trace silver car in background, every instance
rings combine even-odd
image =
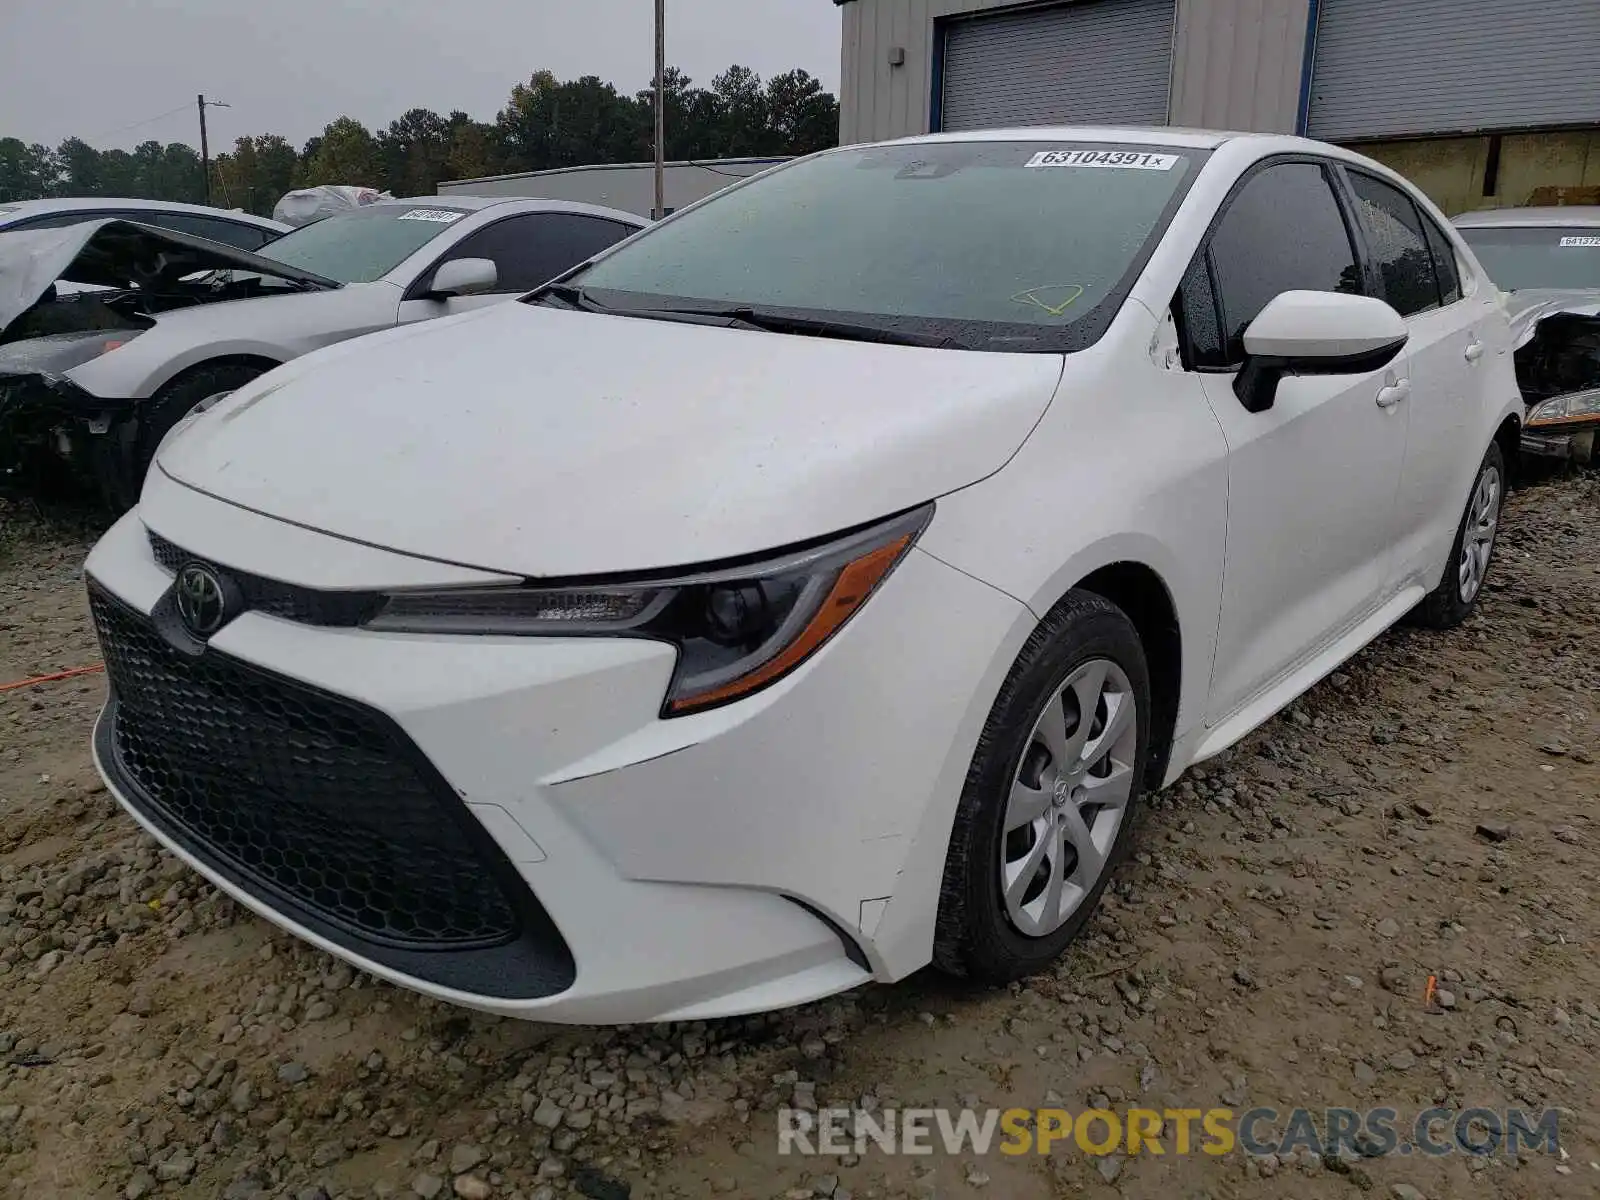
[[[252,252],[133,221],[108,220],[0,235],[0,485],[21,491],[53,483],[63,465],[91,482],[118,511],[132,505],[159,442],[184,416],[292,358],[356,336],[464,312],[526,293],[644,227],[644,219],[625,212],[562,201],[515,198],[426,197],[373,204],[295,229]]]
[[[243,212],[178,202],[112,197],[85,197],[0,202],[0,233],[63,227],[93,221],[113,219],[134,221],[223,243],[244,250],[255,250],[293,228],[288,224]]]
[[[1479,211],[1458,216],[1453,222],[1504,294],[1515,334],[1517,378],[1528,408],[1521,443],[1524,452],[1585,463],[1593,461],[1600,430],[1600,205]]]

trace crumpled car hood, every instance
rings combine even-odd
[[[922,349],[599,315],[513,303],[352,342],[296,360],[235,393],[166,445],[157,463],[172,478],[211,495],[286,521],[399,552],[528,576],[573,576],[698,565],[791,545],[881,518],[968,485],[999,469],[1024,441],[1049,404],[1062,373],[1062,356]]]
[[[255,254],[197,237],[115,218],[51,229],[10,231],[0,234],[0,335],[19,316],[36,304],[56,281],[116,289],[165,287],[195,273],[216,270],[242,270],[320,289],[340,287],[338,283]]]
[[[1600,316],[1600,291],[1569,289],[1529,289],[1505,294],[1504,300],[1506,311],[1512,325],[1515,348],[1521,348],[1535,336],[1538,323],[1547,317],[1563,313],[1587,317]]]

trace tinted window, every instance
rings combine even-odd
[[[1600,288],[1600,226],[1569,226],[1565,227],[1471,227],[1458,230],[1497,287],[1506,291],[1537,288],[1590,289]]]
[[[1421,214],[1439,284],[1441,303],[1448,305],[1462,299],[1462,293],[1454,246],[1438,224],[1425,214]]]
[[[238,222],[183,213],[169,213],[154,212],[133,214],[133,219],[172,230],[205,238],[238,248],[253,251],[277,235],[274,231]]]
[[[70,212],[38,217],[12,223],[5,226],[5,231],[30,230],[65,227],[91,221],[95,221],[124,215],[116,212],[75,210]]]
[[[1433,258],[1416,207],[1405,194],[1390,184],[1363,173],[1351,171],[1348,175],[1356,200],[1356,208],[1365,233],[1369,251],[1381,277],[1384,297],[1403,317],[1439,306],[1439,290],[1434,271]]]
[[[898,144],[846,148],[799,161],[739,185],[645,233],[574,280],[616,308],[743,308],[932,337],[960,348],[1002,351],[1061,351],[1090,345],[1108,323],[1206,154],[1181,148],[1021,140]]]
[[[1211,254],[1222,313],[1225,342],[1223,361],[1196,365],[1231,365],[1244,360],[1243,331],[1272,299],[1287,290],[1312,290],[1363,294],[1362,278],[1342,212],[1321,166],[1308,163],[1285,163],[1266,168],[1249,179],[1232,200],[1212,236]]]
[[[440,262],[464,258],[487,258],[496,263],[498,274],[497,292],[528,292],[635,232],[632,228],[610,220],[564,213],[527,214],[507,218],[468,237],[451,250]]]

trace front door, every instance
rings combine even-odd
[[[1228,526],[1223,599],[1208,716],[1212,725],[1236,711],[1380,605],[1390,595],[1398,486],[1405,449],[1409,360],[1403,355],[1381,371],[1357,375],[1288,377],[1280,384],[1273,407],[1257,414],[1246,411],[1231,386],[1243,356],[1243,331],[1274,296],[1297,289],[1359,293],[1366,291],[1354,244],[1325,163],[1298,160],[1273,162],[1254,173],[1233,196],[1210,239],[1208,264],[1218,317],[1215,358],[1202,379],[1229,444]]]

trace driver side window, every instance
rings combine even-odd
[[[1364,282],[1349,229],[1324,167],[1313,162],[1282,162],[1258,171],[1234,194],[1180,288],[1178,304],[1192,369],[1226,370],[1238,368],[1244,358],[1243,336],[1246,328],[1270,301],[1286,290],[1310,290],[1365,294]]]

